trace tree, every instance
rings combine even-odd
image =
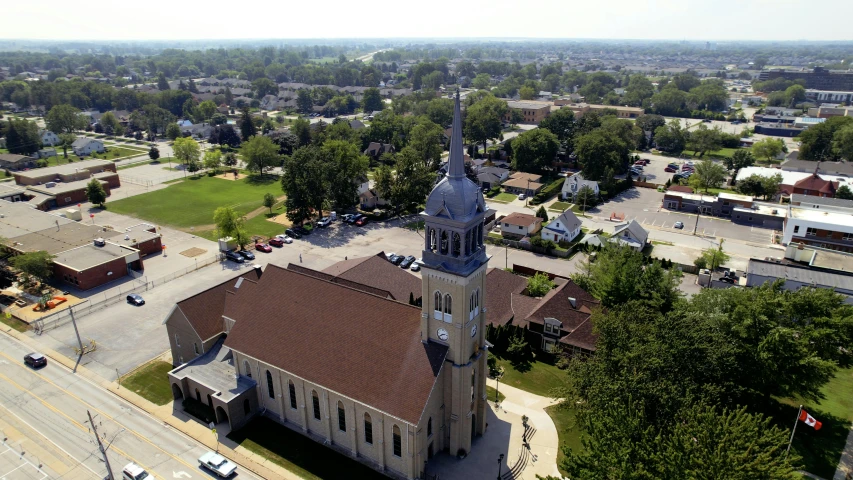
[[[557,136],[546,129],[535,129],[524,132],[512,141],[513,156],[513,168],[519,171],[531,173],[541,173],[546,170],[551,168],[557,153],[560,146]]]
[[[585,215],[585,210],[596,206],[598,200],[593,189],[589,185],[585,185],[580,188],[578,192],[574,194],[572,201],[574,203],[582,208],[582,215]]]
[[[217,144],[222,146],[226,145],[233,148],[239,147],[241,143],[240,137],[237,133],[233,125],[227,124],[217,125],[211,132],[211,134],[208,140],[211,144]]]
[[[836,157],[845,159],[849,161],[853,161],[853,125],[848,125],[841,128],[837,129],[832,138],[832,148],[833,152]]]
[[[214,212],[213,218],[219,238],[226,238],[231,237],[239,245],[241,249],[248,243],[248,235],[244,227],[245,222],[245,218],[238,215],[232,207],[219,207]]]
[[[297,95],[297,106],[299,110],[303,113],[307,114],[312,112],[314,103],[313,97],[310,90],[302,88],[298,90]]]
[[[266,192],[263,198],[263,206],[269,209],[270,213],[271,215],[272,213],[272,209],[276,203],[276,199],[275,197],[272,193]]]
[[[267,95],[273,95],[278,93],[278,85],[272,80],[266,77],[262,77],[257,79],[252,82],[252,87],[251,87],[255,94],[255,98],[260,99]]]
[[[291,127],[291,132],[296,136],[298,140],[298,144],[300,147],[308,145],[311,143],[311,136],[310,121],[303,119],[298,119],[294,121]]]
[[[665,125],[666,125],[666,121],[663,116],[655,114],[644,114],[637,117],[635,121],[636,125],[641,128],[644,132],[648,132],[652,137],[653,141],[656,129]]]
[[[853,125],[853,117],[843,116],[845,117],[832,117],[819,124],[811,126],[800,134],[799,137],[801,144],[798,158],[805,160],[835,161],[839,159],[839,150],[834,148],[835,133],[842,128]]]
[[[362,107],[364,112],[368,112],[379,111],[383,109],[384,105],[378,88],[369,88],[363,92]]]
[[[328,188],[328,198],[338,210],[348,209],[358,204],[358,195],[359,179],[366,178],[369,167],[369,159],[363,155],[355,144],[342,140],[328,140],[321,146],[321,152]]]
[[[654,140],[657,148],[663,151],[674,154],[679,154],[685,149],[687,137],[687,132],[682,128],[681,123],[678,119],[673,119],[666,125],[657,128],[654,133]]]
[[[742,194],[756,197],[764,196],[764,177],[757,174],[753,174],[738,181],[735,189]]]
[[[722,246],[722,240],[720,244],[717,248],[708,248],[701,251],[700,258],[705,267],[702,268],[708,268],[713,271],[729,261],[731,259],[730,255],[723,251]]]
[[[204,168],[213,171],[214,174],[218,174],[218,170],[222,163],[222,155],[219,149],[215,148],[208,150],[204,153],[203,162]]]
[[[76,130],[80,130],[86,127],[86,122],[80,115],[80,110],[68,104],[57,104],[51,108],[45,118],[45,122],[47,129],[57,134],[66,133],[72,133]]]
[[[539,124],[539,128],[546,129],[555,134],[562,147],[566,152],[570,153],[574,150],[575,123],[574,113],[569,108],[561,108],[545,118]]]
[[[280,164],[281,159],[278,153],[279,147],[270,138],[262,135],[256,135],[244,142],[241,150],[248,170],[252,172],[256,172],[262,175],[269,169]]]
[[[524,86],[519,89],[519,96],[521,100],[531,100],[535,98],[537,93],[532,87]]]
[[[181,136],[181,131],[179,126],[175,123],[171,123],[167,125],[165,133],[166,137],[173,141]]]
[[[24,155],[29,155],[37,151],[41,148],[41,142],[36,123],[23,119],[16,119],[11,116],[8,120],[5,136],[6,136],[6,147],[10,153]]]
[[[108,135],[121,135],[121,131],[122,127],[118,120],[112,112],[104,113],[98,123],[103,127],[105,132]]]
[[[765,138],[754,143],[750,150],[754,156],[760,159],[764,159],[767,163],[774,159],[784,151],[786,147],[782,139]]]
[[[296,135],[295,135],[290,131],[277,130],[269,133],[267,136],[277,145],[279,149],[278,151],[280,155],[290,155],[299,145],[299,141]]]
[[[472,85],[475,89],[480,90],[485,90],[489,88],[491,81],[491,77],[485,73],[481,73],[476,75],[472,81]]]
[[[231,152],[224,154],[223,164],[229,167],[233,167],[237,165],[238,161],[238,159],[235,153]]]
[[[160,154],[159,150],[156,146],[152,146],[149,151],[148,155],[151,160],[154,161],[158,160],[160,158]]]
[[[774,197],[779,193],[782,180],[782,175],[778,173],[772,176],[762,176],[762,188],[765,199],[770,199]]]
[[[628,162],[629,148],[618,136],[612,133],[598,129],[579,137],[576,142],[575,149],[578,160],[581,164],[584,178],[596,181],[610,181],[604,173],[609,169],[615,172],[624,171]]]
[[[405,209],[423,203],[433,186],[435,179],[435,174],[425,166],[418,152],[411,147],[404,147],[397,155],[395,166],[395,177],[392,185],[390,202],[399,208]]]
[[[241,113],[240,119],[238,121],[239,127],[241,134],[242,140],[245,141],[257,134],[257,129],[253,121],[252,117],[248,108],[244,108]]]
[[[731,157],[728,157],[723,160],[727,170],[733,170],[732,177],[736,179],[737,174],[740,169],[754,165],[755,159],[751,152],[746,149],[737,149]]]
[[[213,101],[209,100],[205,100],[199,104],[196,108],[199,116],[205,121],[209,121],[216,113],[216,105]]]
[[[489,94],[467,108],[466,112],[464,129],[466,137],[475,142],[483,145],[484,153],[486,149],[486,145],[489,140],[496,139],[501,135],[501,121],[503,117],[508,111],[507,103],[503,100],[494,97]]]
[[[59,134],[60,143],[59,145],[62,149],[64,158],[68,159],[67,151],[72,145],[76,138],[75,134],[67,133]]]
[[[446,98],[435,98],[437,99],[430,100],[426,109],[426,114],[432,122],[442,127],[449,126],[452,122],[454,111],[454,101]]]
[[[159,72],[158,77],[157,86],[158,90],[163,91],[169,90],[171,88],[170,87],[167,81],[163,72]]]
[[[688,148],[694,151],[694,156],[697,152],[700,158],[707,152],[719,150],[722,146],[721,130],[718,128],[709,129],[704,123],[699,125],[694,131],[689,133],[688,142]]]
[[[555,283],[551,281],[548,275],[540,272],[529,278],[527,285],[527,295],[534,297],[542,297],[555,287]]]
[[[548,215],[544,205],[540,205],[539,209],[537,211],[535,216],[541,219],[542,219],[543,223],[548,221]]]
[[[726,178],[727,172],[724,166],[709,159],[706,159],[696,164],[695,169],[695,174],[690,177],[690,183],[698,188],[703,189],[707,192],[709,188],[718,188],[722,185]]]
[[[86,196],[89,202],[102,208],[103,208],[107,195],[105,190],[100,181],[94,178],[87,183],[85,191]]]
[[[200,156],[200,148],[198,143],[190,137],[182,137],[177,139],[176,139],[173,145],[173,156],[182,163],[187,170],[192,171],[196,171]]]
[[[311,145],[296,150],[291,156],[285,157],[281,182],[282,188],[287,197],[285,202],[287,218],[295,224],[300,224],[311,217],[314,212],[321,212],[327,191],[325,170],[319,148]]]
[[[46,251],[33,251],[14,256],[9,259],[12,266],[23,273],[26,277],[25,284],[31,285],[36,283],[43,282],[53,275],[53,256]]]
[[[836,198],[848,200],[853,200],[853,191],[846,185],[842,185],[836,190],[835,197]]]
[[[416,150],[421,156],[426,167],[431,170],[437,170],[440,161],[442,150],[440,140],[444,131],[439,125],[427,120],[423,120],[413,127],[408,136],[409,146]]]

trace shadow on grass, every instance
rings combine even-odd
[[[335,479],[340,478],[374,480],[387,479],[383,475],[284,426],[264,417],[257,417],[244,427],[227,435],[229,439],[272,462],[289,470],[304,478],[315,479]]]
[[[252,174],[245,178],[247,184],[255,186],[262,186],[277,183],[281,178],[275,175],[265,174],[264,175]]]
[[[833,478],[849,433],[850,421],[811,407],[806,411],[823,424],[822,429],[816,430],[802,422],[798,422],[791,449],[795,453],[801,457],[802,469],[808,472],[824,478]],[[760,412],[772,417],[776,425],[790,434],[794,421],[797,417],[798,407],[775,402]]]

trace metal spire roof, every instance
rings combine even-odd
[[[457,89],[455,100],[455,104],[451,138],[450,141],[450,150],[447,176],[451,178],[465,178],[464,157],[464,152],[462,130],[462,126],[459,91]]]

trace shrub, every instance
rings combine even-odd
[[[697,268],[702,269],[706,269],[707,267],[707,262],[705,258],[701,256],[694,260],[694,264]]]

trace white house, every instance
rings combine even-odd
[[[80,156],[84,156],[89,155],[94,152],[98,152],[99,153],[104,152],[104,145],[101,141],[85,137],[80,137],[72,143],[72,149],[75,155]]]
[[[599,186],[597,181],[587,180],[583,178],[582,173],[578,172],[567,178],[563,185],[561,193],[562,199],[570,201],[573,200],[575,194],[580,191],[584,187],[589,187],[593,192],[596,198],[599,196]]]
[[[541,235],[543,239],[558,242],[563,241],[570,242],[580,234],[581,228],[581,221],[571,210],[567,209],[542,229]]]
[[[40,132],[41,142],[43,146],[55,146],[61,143],[59,136],[55,133],[49,130],[41,130]]]
[[[625,245],[637,251],[642,251],[645,247],[648,241],[648,233],[636,220],[632,220],[631,222],[616,228],[613,235],[610,239],[611,242],[617,243],[620,245]]]

